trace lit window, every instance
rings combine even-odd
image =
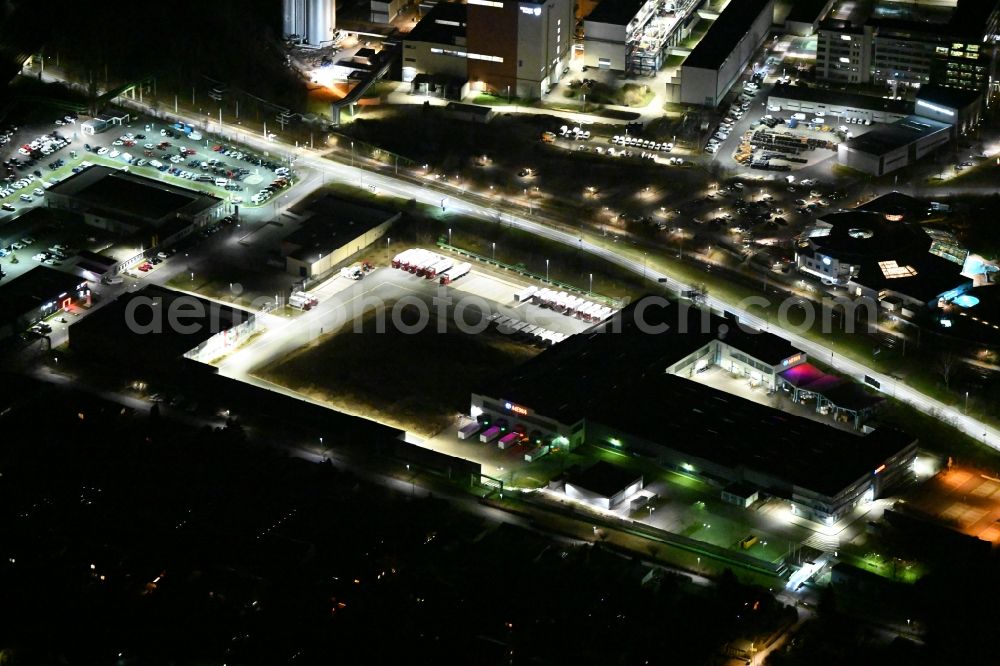
[[[849,63],[850,61],[850,59],[846,57],[840,57],[839,60],[839,62],[844,63]]]
[[[847,41],[851,41],[851,36],[849,35],[841,34],[840,37],[841,40]]]

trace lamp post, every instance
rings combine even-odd
[[[389,261],[389,254],[390,250],[389,250],[391,239],[391,237],[387,237],[387,264]]]
[[[968,412],[969,391],[965,391],[965,413],[967,416]]]
[[[451,245],[452,243],[452,229],[450,228],[448,228],[448,244]]]
[[[593,292],[593,275],[591,272],[589,275],[589,293],[592,294]]]
[[[550,260],[546,258],[546,281],[549,281],[549,266]]]
[[[493,247],[493,261],[497,261],[497,245],[495,241],[494,240]]]
[[[351,164],[352,168],[354,167],[355,163],[354,142],[352,141],[350,142],[351,148]]]

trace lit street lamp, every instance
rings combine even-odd
[[[550,260],[546,258],[546,281],[549,281],[549,266]]]
[[[492,242],[492,258],[495,262],[495,253],[496,243],[494,242]]]

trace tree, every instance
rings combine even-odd
[[[941,376],[945,384],[946,389],[950,390],[950,382],[954,375],[957,368],[958,358],[952,351],[945,351],[938,356],[935,367],[937,371]]]

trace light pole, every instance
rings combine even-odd
[[[495,253],[496,243],[494,242],[492,242],[492,258],[494,262],[495,260]]]
[[[391,237],[387,237],[387,264],[389,261],[389,254],[390,250],[389,250],[391,239]]]
[[[549,281],[549,266],[550,260],[546,258],[546,281]]]
[[[451,245],[452,243],[452,229],[450,228],[448,228],[448,244]]]
[[[969,391],[965,391],[965,413],[967,416],[968,412]]]
[[[351,164],[352,168],[354,167],[355,163],[354,142],[352,141],[350,142],[351,148]]]
[[[588,290],[591,295],[593,294],[593,275],[591,272],[589,275],[589,290]]]

